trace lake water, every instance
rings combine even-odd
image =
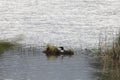
[[[29,48],[14,48],[16,49],[6,51],[2,54],[0,54],[0,80],[115,80],[113,79],[118,80],[120,79],[120,65],[118,64],[115,65],[115,64],[107,62],[105,62],[101,60],[97,57],[90,55],[85,55],[86,53],[85,51],[77,50],[76,48],[75,53],[75,55],[71,56],[58,56],[60,57],[51,56],[47,57],[43,52],[42,54],[43,48],[39,48],[31,47]]]
[[[106,34],[109,41],[119,27],[120,23],[119,14],[120,16],[120,1],[118,0],[0,0],[0,38],[3,39],[10,39],[20,35],[24,36],[23,41],[19,42],[21,43],[32,44],[39,45],[37,46],[45,45],[49,43],[57,45],[67,46],[76,47],[94,47],[98,45],[99,39],[102,35],[103,40]]]
[[[18,49],[17,49],[6,52],[0,56],[0,80],[89,80],[95,80],[96,76],[95,78],[93,74],[96,70],[95,69],[91,67],[87,61],[89,60],[84,58],[86,57],[79,54],[74,55],[76,56],[68,57],[57,57],[59,58],[51,57],[47,58],[42,52],[42,49],[38,49],[32,48],[34,49],[28,48],[22,48]]]
[[[100,60],[95,58],[91,55],[86,55],[85,56],[86,52],[79,51],[84,48],[96,47],[100,41],[111,41],[114,39],[113,37],[119,29],[120,23],[120,0],[0,0],[0,39],[6,39],[15,41],[22,38],[22,40],[17,41],[20,43],[26,45],[21,48],[17,48],[6,51],[0,55],[0,80],[115,80],[120,80],[120,69],[118,64],[114,66],[108,63],[105,63]],[[70,57],[68,56],[64,57],[65,56],[56,57],[54,56],[48,57],[42,53],[44,46],[49,43],[59,46],[65,46],[74,48],[75,53],[76,54]]]

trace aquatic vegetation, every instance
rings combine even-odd
[[[95,75],[98,76],[98,80],[119,80],[120,78],[120,66],[119,61],[116,61],[112,60],[114,61],[108,60],[110,61],[106,60],[108,61],[101,61],[100,65],[101,67],[101,72],[96,72]]]
[[[2,53],[6,50],[13,48],[15,45],[16,47],[16,43],[5,41],[0,41],[0,53]]]
[[[59,55],[59,51],[57,47],[52,45],[48,44],[46,49],[47,50],[43,51],[46,55]]]
[[[120,60],[120,33],[117,38],[116,37],[115,41],[113,41],[112,47],[108,48],[107,46],[101,53],[103,56],[103,58],[108,59],[116,60]]]
[[[72,49],[64,50],[64,47],[59,47],[52,45],[48,44],[45,50],[43,51],[47,56],[52,55],[56,56],[65,55],[74,55],[74,51]],[[60,49],[59,50],[59,48],[60,48]]]
[[[69,50],[66,50],[62,53],[60,54],[67,55],[73,55],[74,53],[72,49],[67,49]]]

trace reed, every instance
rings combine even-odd
[[[113,42],[112,46],[110,48],[106,47],[104,48],[103,52],[100,53],[103,55],[104,55],[103,58],[115,60],[119,61],[118,60],[120,61],[120,32],[119,34]]]

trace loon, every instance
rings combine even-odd
[[[49,46],[46,48],[47,49],[42,52],[49,56],[52,55],[58,56],[63,55],[73,55],[74,54],[73,50],[70,49],[66,50],[65,51],[64,47],[60,46],[60,47]]]
[[[59,47],[60,49],[59,50],[60,52],[64,52],[64,50],[65,52],[64,47]]]
[[[64,50],[64,47],[58,47],[60,48],[59,52],[60,50],[60,54],[65,55],[73,55],[75,53],[73,51],[69,49],[70,50]]]

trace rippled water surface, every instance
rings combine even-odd
[[[84,55],[80,53],[82,52],[77,51],[74,56],[70,57],[66,56],[67,57],[62,56],[60,57],[50,56],[52,57],[47,57],[42,53],[42,49],[30,48],[18,48],[18,49],[7,51],[3,54],[0,55],[0,80],[95,80],[98,78],[93,74],[98,71],[97,70],[89,64],[89,59]]]
[[[70,57],[62,57],[56,58],[54,57],[48,58],[44,55],[40,49],[36,49],[25,48],[21,49],[17,49],[6,52],[0,56],[0,80],[33,80],[88,80],[89,77],[89,80],[93,80],[92,77],[91,72],[95,72],[93,70],[88,63],[84,57],[80,57],[80,55],[78,55]]]
[[[91,56],[89,57],[83,54],[80,50],[83,48],[96,47],[100,40],[105,41],[112,41],[114,36],[118,30],[120,23],[120,0],[0,0],[0,39],[6,39],[16,41],[14,38],[18,37],[23,39],[18,42],[26,45],[30,45],[35,48],[27,48],[28,46],[24,48],[18,48],[11,50],[5,52],[0,54],[0,80],[114,80],[118,80],[120,79],[119,75],[120,71],[119,65],[114,66],[108,63],[101,62],[101,61]],[[74,47],[75,51],[75,55],[70,57],[66,56],[54,57],[56,56],[47,57],[42,53],[43,49],[35,47],[44,46],[49,43],[54,44],[54,45],[61,46]],[[117,63],[112,63],[115,64]]]
[[[98,57],[94,57],[91,55],[86,55],[85,56],[86,52],[79,50],[75,50],[75,54],[72,56],[58,56],[60,57],[51,56],[47,57],[43,52],[42,54],[43,48],[34,48],[30,47],[32,48],[16,48],[12,50],[6,51],[4,53],[0,54],[0,80],[115,80],[113,79],[119,80],[120,76],[120,65],[116,62],[114,63],[101,61]]]
[[[12,38],[16,36],[21,34],[24,35],[24,39],[21,43],[31,44],[42,45],[49,43],[51,43],[57,45],[72,46],[79,47],[94,46],[98,44],[98,39],[100,36],[105,37],[104,35],[106,34],[109,41],[110,36],[111,36],[115,35],[113,33],[118,29],[120,21],[119,17],[120,13],[120,1],[118,0],[69,0],[0,0],[0,37],[1,39]]]

